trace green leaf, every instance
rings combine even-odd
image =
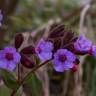
[[[19,84],[18,84],[16,79],[12,73],[4,69],[0,69],[0,77],[2,77],[4,81],[4,82],[7,87],[12,89],[15,90],[19,88]]]
[[[15,96],[22,96],[23,89],[21,85],[18,90],[16,92]]]
[[[34,96],[42,96],[42,86],[41,82],[37,77],[35,74],[30,73],[27,77],[24,83],[24,87],[23,85],[25,93],[30,95],[31,96],[31,95]]]

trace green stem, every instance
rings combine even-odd
[[[21,81],[20,76],[21,78],[20,74],[21,76],[20,65],[18,63],[18,81],[19,83]]]
[[[52,59],[52,58],[48,60],[43,63],[40,64],[32,69],[25,77],[21,80],[20,85],[22,85],[27,77],[32,73],[36,71],[37,69],[46,64],[48,64],[48,61],[49,63]],[[11,94],[11,96],[15,96],[16,90],[13,90]]]
[[[33,68],[34,69],[30,71],[23,79],[20,84],[23,84],[25,80],[28,76],[29,75],[37,70],[37,69],[46,64],[48,64],[48,62],[49,62],[53,59],[50,59],[44,62],[45,63],[40,64],[37,66]]]

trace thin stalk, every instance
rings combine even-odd
[[[32,69],[34,70],[32,70],[25,76],[21,82],[22,85],[23,83],[27,77],[30,73],[34,73],[37,69],[46,64],[48,64],[48,62],[49,62],[53,59],[50,59],[44,62],[45,63],[40,64],[37,66]]]
[[[31,73],[34,73],[39,68],[42,66],[49,63],[48,62],[50,62],[53,58],[52,58],[38,65],[38,66],[35,67],[21,80],[20,85],[22,85],[27,77],[28,77],[28,75],[30,75]],[[15,96],[16,93],[17,92],[17,90],[14,90],[12,91],[11,96]],[[17,71],[19,72],[20,70]],[[19,64],[18,64],[19,65]],[[18,66],[19,67],[19,66]],[[19,74],[19,73],[18,73]],[[19,75],[18,76],[19,76]],[[20,79],[20,78],[19,78]]]

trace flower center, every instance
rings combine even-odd
[[[8,60],[13,60],[13,54],[11,53],[6,53],[5,58]]]
[[[65,55],[61,55],[60,54],[59,59],[61,62],[65,62],[67,58]]]

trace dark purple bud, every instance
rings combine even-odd
[[[35,64],[32,60],[23,54],[21,56],[21,64],[27,68],[33,68]]]
[[[54,50],[52,51],[56,52],[61,46],[61,42],[60,38],[58,38],[53,41],[54,46]]]
[[[64,47],[70,43],[72,43],[72,39],[76,37],[74,37],[74,32],[73,34],[72,30],[65,29],[64,31],[63,42],[64,45],[62,46]]]
[[[79,37],[75,37],[71,40],[74,42],[76,42],[78,38]]]
[[[67,49],[74,53],[75,53],[74,45],[75,44],[71,43],[69,45],[65,47]]]
[[[16,49],[20,48],[20,47],[24,40],[24,38],[22,34],[17,34],[15,37],[15,47]]]
[[[74,63],[78,65],[80,62],[81,61],[77,58],[76,58]]]
[[[48,38],[52,38],[61,37],[64,33],[63,34],[64,28],[64,24],[59,24],[61,23],[57,24],[55,23],[51,26],[50,31]]]
[[[86,51],[75,51],[74,53],[77,55],[85,55],[89,53]]]
[[[47,40],[51,40],[54,45],[54,51],[53,49],[54,52],[58,50],[59,49],[67,49],[71,51],[70,46],[70,44],[74,43],[77,39],[77,38],[74,33],[71,29],[65,26],[61,23],[56,23],[51,26]]]
[[[21,50],[21,53],[26,54],[35,54],[36,52],[35,53],[35,48],[31,45],[29,46],[28,46]]]
[[[74,65],[71,69],[72,72],[76,72],[78,69],[78,67],[75,63]]]

